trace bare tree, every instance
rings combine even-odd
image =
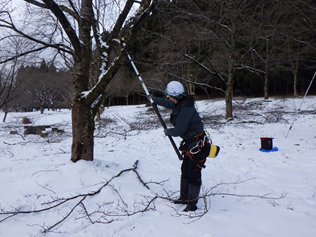
[[[22,37],[32,42],[32,47],[17,55],[8,56],[1,61],[3,62],[29,53],[41,52],[45,49],[55,50],[59,55],[63,57],[65,64],[73,64],[73,90],[74,92],[72,110],[72,126],[73,136],[71,160],[75,162],[81,159],[88,160],[93,160],[93,150],[94,142],[93,135],[95,127],[94,120],[108,84],[113,78],[120,67],[121,63],[125,56],[120,50],[116,50],[119,45],[112,39],[124,36],[127,38],[126,43],[128,45],[135,39],[141,22],[149,15],[154,7],[157,0],[147,0],[137,1],[138,11],[133,11],[134,0],[117,1],[112,3],[107,4],[102,1],[83,0],[79,1],[29,0],[20,0],[19,2],[26,2],[29,14],[34,14],[32,18],[24,20],[29,23],[23,28],[16,22],[14,12],[3,9],[8,9],[7,3],[2,3],[0,6],[1,11],[0,16],[0,27],[8,32],[7,37]],[[96,83],[94,84],[91,76],[92,64],[97,65],[96,78]],[[112,16],[104,15],[107,9],[110,14],[115,8],[118,14],[114,21]],[[129,14],[135,15],[129,19]],[[35,29],[29,28],[35,25]]]
[[[314,68],[312,61],[314,61],[316,50],[316,39],[315,41],[316,33],[316,18],[314,17],[314,13],[316,10],[316,5],[315,1],[303,0],[299,0],[293,1],[293,0],[288,2],[290,10],[287,11],[287,18],[292,24],[286,24],[284,28],[281,32],[281,35],[285,38],[284,40],[286,43],[285,51],[290,65],[290,70],[293,75],[293,88],[294,96],[298,96],[299,93],[297,88],[299,80],[299,70],[306,68]]]
[[[234,82],[237,70],[249,70],[250,67],[244,64],[245,57],[250,54],[249,42],[250,38],[246,36],[251,34],[251,25],[254,3],[250,3],[245,1],[208,1],[204,0],[194,1],[178,1],[162,6],[159,10],[163,13],[164,19],[164,28],[159,35],[170,43],[165,45],[165,50],[170,55],[163,58],[164,62],[160,63],[162,70],[170,76],[200,86],[205,86],[220,91],[225,95],[226,109],[226,118],[233,117],[232,99],[233,99]],[[159,46],[159,52],[163,51]],[[155,44],[160,40],[158,39]]]
[[[269,99],[269,94],[270,74],[278,69],[282,69],[282,66],[286,60],[285,54],[286,44],[280,34],[280,32],[284,31],[285,27],[288,23],[289,19],[288,18],[289,12],[291,12],[291,8],[288,2],[279,2],[259,1],[256,6],[257,12],[256,10],[257,15],[255,19],[257,20],[253,26],[254,34],[252,42],[252,58],[257,61],[255,67],[260,74],[263,75],[264,81],[264,99]]]
[[[7,115],[12,108],[11,106],[11,102],[20,95],[17,92],[18,87],[19,89],[19,84],[15,82],[16,66],[16,60],[7,71],[6,66],[4,64],[0,71],[0,109],[2,109],[5,113],[3,120],[3,122],[5,122]]]
[[[151,38],[150,51],[151,60],[158,64],[163,72],[162,76],[157,73],[157,78],[165,76],[169,79],[174,78],[188,83],[189,92],[195,93],[189,85],[193,85],[206,88],[211,88],[211,92],[215,90],[225,94],[226,108],[225,118],[231,118],[233,114],[232,103],[235,81],[241,82],[245,76],[263,80],[262,89],[265,99],[269,98],[270,79],[278,73],[290,70],[296,75],[304,62],[311,55],[301,50],[307,46],[312,47],[315,37],[311,37],[311,33],[315,31],[313,14],[310,12],[314,10],[312,1],[258,1],[254,2],[248,1],[233,1],[227,0],[223,1],[187,0],[170,2],[164,1],[157,7],[159,11],[148,24],[148,29],[154,28],[156,35]],[[289,55],[291,55],[291,65],[289,65]],[[304,34],[307,30],[310,34]],[[287,35],[287,40],[283,37]]]
[[[17,75],[15,80],[20,86],[20,98],[15,99],[16,104],[20,103],[20,108],[39,108],[42,114],[45,108],[52,109],[60,108],[63,102],[65,108],[69,107],[69,94],[71,90],[70,81],[71,83],[70,76],[67,72],[61,71],[57,71],[53,65],[47,65],[44,59],[39,67],[33,66],[21,66],[18,70]]]

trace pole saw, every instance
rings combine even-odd
[[[306,97],[309,90],[314,80],[316,75],[316,71],[315,71],[313,76],[307,89],[304,95],[300,105],[297,111],[296,110],[295,118],[290,126],[288,131],[286,135],[286,139],[288,137],[289,133],[292,128],[295,121],[296,121],[297,115],[300,110],[305,98]]]
[[[136,67],[126,47],[126,45],[124,42],[124,38],[120,39],[122,40],[117,39],[113,39],[113,41],[120,43],[120,44],[124,50],[128,59],[130,62],[138,78],[144,90],[146,95],[159,119],[164,129],[167,129],[167,127],[160,113],[159,112],[157,105],[153,100],[145,84]],[[168,135],[168,137],[180,161],[181,160],[183,159],[172,137]]]

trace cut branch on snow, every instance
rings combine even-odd
[[[271,196],[271,194],[258,194],[260,195],[252,194],[239,194],[227,192],[220,192],[216,191],[216,187],[217,188],[224,185],[236,185],[241,184],[254,179],[247,179],[245,180],[233,182],[226,182],[228,183],[223,182],[219,183],[208,189],[203,190],[202,194],[198,197],[200,199],[198,200],[203,200],[204,204],[203,210],[201,210],[194,212],[180,212],[173,206],[168,205],[175,211],[175,215],[178,216],[182,216],[187,217],[193,220],[188,223],[190,223],[196,221],[200,219],[208,213],[208,212],[211,207],[211,202],[210,197],[219,196],[229,196],[241,198],[253,198],[260,199],[277,200],[282,199],[287,195],[283,194],[279,195],[281,196],[275,197]],[[166,192],[167,197],[158,196],[158,198],[164,199],[173,202],[176,200],[173,197],[174,193],[168,194],[170,193]]]
[[[134,215],[143,212],[155,209],[149,207],[157,197],[149,198],[146,203],[142,203],[143,208],[137,210],[131,211],[126,211],[126,203],[122,209],[122,213],[107,213],[99,208],[100,209],[89,214],[83,202],[88,198],[100,193],[103,188],[107,186],[111,187],[115,190],[113,186],[111,186],[111,182],[115,179],[119,177],[123,174],[127,172],[133,171],[136,175],[138,180],[142,183],[142,185],[148,189],[150,189],[146,183],[142,180],[137,170],[138,160],[136,160],[132,168],[125,169],[121,171],[116,175],[109,180],[98,189],[94,191],[73,196],[64,198],[57,198],[52,201],[42,203],[42,205],[47,205],[50,207],[40,209],[28,210],[25,211],[14,208],[12,211],[5,211],[2,207],[0,214],[2,216],[6,216],[0,220],[0,223],[17,215],[26,214],[31,214],[45,212],[61,206],[65,204],[72,207],[71,208],[64,217],[55,223],[50,226],[46,227],[42,227],[44,233],[48,232],[55,228],[59,225],[71,215],[75,209],[79,206],[83,209],[86,214],[87,219],[92,223],[105,223],[104,221],[97,220],[95,221],[92,220],[92,215],[97,213],[103,215],[102,219],[104,220],[106,216],[129,216]],[[116,192],[124,204],[124,202],[120,195],[118,189],[114,192]],[[80,199],[74,204],[72,204],[71,201],[75,200]],[[106,223],[109,223],[113,221],[112,219]]]

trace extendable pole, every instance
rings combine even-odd
[[[126,48],[125,44],[122,39],[121,41],[120,39],[120,43],[124,50],[140,82],[145,92],[147,97],[151,104],[161,123],[164,129],[167,129],[167,127],[160,113],[159,112],[157,105],[150,96],[150,94],[145,84],[136,67],[127,49]],[[180,161],[181,160],[183,159],[172,137],[170,136],[168,136],[169,139]],[[117,40],[115,39],[115,41],[119,41]]]
[[[297,118],[297,115],[300,110],[305,98],[306,97],[309,90],[314,80],[316,75],[316,71],[315,71],[313,76],[307,89],[304,95],[300,105],[297,111],[296,110],[295,118],[290,126],[288,131],[286,135],[286,139],[288,137],[289,133],[293,126],[293,125]]]

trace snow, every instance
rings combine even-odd
[[[1,193],[0,197],[1,211],[25,211],[36,210],[48,207],[48,203],[60,198],[68,198],[97,191],[102,187],[100,193],[86,197],[83,203],[89,214],[102,209],[107,215],[105,220],[100,213],[91,214],[91,220],[110,221],[108,224],[90,223],[83,211],[83,206],[77,206],[70,216],[50,231],[44,234],[42,229],[52,226],[65,217],[81,198],[77,198],[65,204],[44,212],[14,215],[0,215],[0,237],[23,236],[83,236],[87,237],[108,236],[114,237],[139,236],[159,237],[163,236],[240,237],[281,237],[314,237],[316,233],[316,130],[315,126],[316,112],[316,96],[308,96],[304,101],[300,98],[275,98],[265,101],[260,98],[234,100],[236,118],[230,121],[223,120],[225,106],[223,100],[206,100],[197,102],[197,107],[206,122],[206,128],[213,139],[213,143],[222,147],[219,156],[208,160],[203,171],[203,189],[200,195],[207,198],[199,200],[197,212],[183,213],[184,206],[174,204],[167,199],[168,195],[175,200],[179,196],[180,163],[167,137],[163,136],[163,129],[157,124],[155,114],[144,105],[132,106],[115,106],[106,108],[95,132],[95,161],[79,161],[75,163],[70,161],[71,143],[71,115],[69,110],[22,113],[9,113],[5,123],[1,122],[0,138],[1,160],[0,177]],[[49,125],[65,131],[57,134],[48,128],[49,135],[44,138],[38,135],[23,135],[24,127],[21,122],[23,117],[29,117],[34,125]],[[275,152],[261,152],[260,137],[273,137],[273,146],[279,149]],[[149,206],[150,210],[132,215],[126,215],[145,208],[146,202],[157,197]],[[136,170],[149,189],[142,184],[132,168],[138,159]],[[168,118],[168,111],[162,110],[164,118]],[[122,170],[132,169],[127,171],[116,177]],[[299,113],[296,112],[302,101],[302,106]],[[20,134],[8,134],[15,130]],[[175,138],[176,143],[180,143],[180,138]],[[1,111],[0,118],[5,115]],[[139,130],[140,126],[147,129]]]

